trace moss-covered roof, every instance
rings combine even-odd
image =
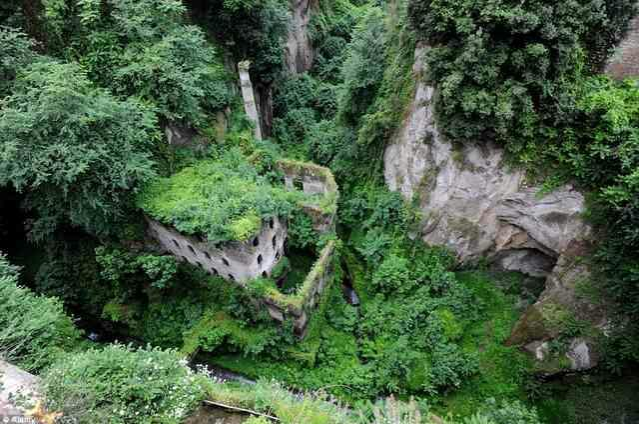
[[[145,188],[138,198],[138,205],[151,217],[166,225],[171,225],[183,234],[204,236],[212,243],[247,240],[259,232],[263,220],[272,217],[288,217],[298,202],[304,199],[304,194],[299,191],[287,191],[283,185],[270,183],[267,177],[259,174],[257,170],[238,149],[232,149],[219,160],[205,160],[186,168],[167,178],[159,178]]]

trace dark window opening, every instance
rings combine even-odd
[[[275,256],[276,260],[280,258],[280,253],[281,252],[277,251]]]
[[[269,226],[272,230],[274,227],[274,220],[272,217],[269,221]]]
[[[185,262],[188,262],[188,259],[184,256],[182,256],[182,260]]]
[[[204,253],[207,259],[211,260],[211,257],[209,253],[205,251]]]
[[[293,183],[295,188],[296,189],[302,191],[304,190],[304,186],[303,181],[299,179],[295,179]]]
[[[272,243],[272,244],[275,249],[277,242],[277,236],[273,236]]]
[[[172,240],[174,244],[176,247],[180,248],[180,246],[178,242],[174,239]]]
[[[262,255],[260,255],[262,254],[258,255],[257,259],[257,263],[260,264],[262,263],[263,259]]]
[[[194,249],[191,245],[188,245],[189,250],[194,254],[196,254],[195,250]]]
[[[256,237],[253,241],[253,246],[257,247],[259,244],[259,239]]]
[[[199,261],[196,261],[196,263],[199,267],[203,268],[202,262],[201,264]]]
[[[269,277],[268,276],[267,272],[265,271],[262,272],[262,277],[265,278]]]
[[[215,276],[219,275],[219,273],[216,268],[211,268],[211,272],[215,275],[217,275]]]
[[[233,281],[235,281],[235,277],[231,274],[228,274],[229,278]]]
[[[222,260],[224,264],[224,265],[229,266],[229,263],[227,259],[226,258],[222,258]]]

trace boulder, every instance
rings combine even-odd
[[[35,376],[12,365],[7,362],[0,360],[0,417],[16,417],[23,416],[23,408],[16,405],[14,401],[16,396],[20,395],[25,397],[27,401],[36,401],[39,397],[38,391],[39,379]]]

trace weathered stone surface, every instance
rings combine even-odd
[[[285,221],[275,218],[264,222],[259,234],[245,242],[229,242],[215,247],[204,239],[200,239],[196,237],[184,235],[174,229],[146,216],[149,229],[149,233],[159,244],[163,250],[171,254],[179,260],[199,267],[211,275],[218,275],[227,280],[243,284],[250,280],[263,276],[269,276],[276,265],[284,256],[284,246],[287,236],[287,226]]]
[[[568,351],[566,355],[570,361],[570,366],[572,370],[577,371],[587,370],[592,368],[598,363],[598,355],[596,351],[593,351],[592,344],[587,340],[580,338],[575,338],[570,344]]]
[[[568,346],[564,354],[568,361],[564,368],[556,367],[551,370],[555,372],[564,371],[566,366],[573,370],[582,370],[589,369],[597,365],[599,358],[595,334],[605,335],[609,322],[608,312],[610,308],[604,297],[596,296],[597,282],[592,278],[587,259],[590,249],[588,244],[576,239],[567,246],[547,280],[545,288],[536,303],[526,311],[515,326],[507,343],[511,345],[525,345],[528,350],[533,346],[539,346],[547,341],[557,338],[565,328],[567,321],[572,320],[586,324],[588,329],[585,334],[568,341]]]
[[[0,360],[0,417],[22,416],[22,409],[16,406],[13,400],[15,396],[19,394],[24,396],[28,399],[35,401],[39,396],[39,378],[4,361]]]
[[[616,49],[615,53],[610,59],[606,67],[605,72],[613,78],[620,79],[639,76],[639,17],[636,17],[631,21],[629,30],[625,37]]]
[[[260,117],[258,110],[253,87],[249,72],[250,66],[250,61],[243,61],[238,64],[238,69],[240,80],[241,89],[244,105],[245,112],[250,120],[254,125],[254,135],[257,140],[262,140],[262,133]]]
[[[558,257],[573,240],[587,236],[590,230],[588,226],[582,219],[582,214],[585,209],[584,196],[570,185],[566,185],[560,189],[541,196],[538,188],[528,188],[515,193],[504,196],[496,207],[496,214],[499,221],[521,230],[527,235],[530,246],[541,250],[551,256]]]
[[[308,71],[312,66],[314,58],[314,53],[308,29],[312,15],[313,8],[315,7],[316,0],[290,0],[290,8],[292,16],[286,44],[285,60],[288,69],[291,74],[298,74]]]
[[[545,289],[537,302],[526,310],[510,337],[509,344],[525,346],[535,357],[542,358],[549,341],[559,336],[568,316],[585,321],[595,330],[606,325],[605,308],[577,296],[575,286],[590,277],[588,266],[582,259],[588,252],[584,241],[590,235],[590,228],[583,220],[584,196],[568,184],[549,193],[542,193],[539,187],[527,187],[523,170],[512,169],[505,164],[503,148],[490,142],[465,143],[459,147],[446,139],[438,129],[434,114],[435,89],[423,81],[424,66],[423,55],[428,47],[421,45],[417,47],[414,73],[418,83],[404,122],[385,151],[385,179],[390,189],[401,192],[406,199],[418,202],[423,214],[421,236],[427,244],[446,246],[454,252],[460,262],[471,262],[485,257],[501,269],[519,271],[534,277],[547,277]],[[591,340],[573,341],[566,354],[558,363],[572,363],[576,370],[596,364],[596,353]],[[585,351],[582,341],[588,346],[587,359]]]
[[[391,190],[399,191],[408,199],[417,199],[423,212],[422,238],[428,244],[448,246],[462,263],[488,256],[503,264],[506,269],[522,271],[534,276],[548,275],[554,261],[571,240],[588,231],[580,216],[584,208],[584,197],[569,184],[543,196],[539,196],[539,188],[525,188],[525,176],[523,170],[511,169],[504,163],[504,150],[492,142],[467,143],[459,147],[445,139],[438,130],[434,114],[435,89],[423,82],[423,55],[428,47],[421,45],[417,48],[414,72],[418,81],[413,101],[409,106],[407,117],[385,152],[385,179]]]

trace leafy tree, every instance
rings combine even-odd
[[[0,99],[10,93],[10,88],[19,70],[36,60],[36,55],[33,49],[35,43],[23,34],[15,30],[4,27],[0,27]]]
[[[343,85],[339,100],[339,109],[340,117],[350,124],[354,124],[361,115],[365,113],[373,101],[383,77],[386,62],[381,58],[385,58],[386,36],[383,11],[378,8],[372,8],[357,26],[352,41],[347,48],[346,58],[342,70]]]
[[[36,240],[42,240],[62,223],[70,223],[97,235],[108,234],[128,203],[130,193],[154,175],[151,151],[155,137],[155,120],[147,108],[134,100],[120,101],[92,84],[79,66],[48,61],[33,64],[22,71],[16,80],[13,94],[0,101],[0,185],[11,184],[18,191],[27,191],[26,208],[37,212],[38,216],[30,235]]]
[[[604,2],[593,0],[575,0],[560,2],[543,0],[515,3],[506,1],[412,0],[409,4],[409,19],[418,36],[433,46],[428,55],[429,79],[438,84],[440,97],[437,106],[441,120],[440,128],[453,139],[466,140],[493,138],[505,142],[512,151],[521,152],[527,143],[533,143],[543,136],[544,123],[549,125],[568,118],[558,106],[570,100],[570,91],[565,84],[575,79],[583,65],[585,48],[593,28],[602,28],[604,32],[621,35],[629,17],[627,10],[634,10],[634,1],[622,0],[613,2],[619,7],[607,8]],[[607,40],[608,47],[617,40]]]
[[[161,118],[203,128],[207,127],[210,114],[225,108],[231,101],[230,81],[220,57],[220,51],[209,41],[199,27],[187,23],[186,16],[187,8],[179,0],[145,0],[141,1],[117,0],[106,2],[91,0],[64,2],[49,0],[47,6],[47,21],[52,33],[59,39],[58,45],[50,48],[53,53],[68,60],[81,62],[91,80],[123,97],[132,96],[139,97],[153,106]]]
[[[255,85],[268,85],[273,82],[283,69],[284,61],[284,42],[288,28],[290,18],[288,12],[289,2],[280,0],[212,0],[204,3],[191,0],[192,7],[204,27],[208,28],[215,36],[227,46],[237,60],[248,60],[252,63],[251,72]]]

